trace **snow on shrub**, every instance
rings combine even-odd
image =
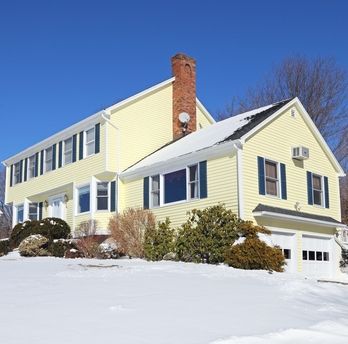
[[[250,270],[273,270],[278,272],[282,272],[284,271],[283,267],[286,265],[285,258],[278,246],[270,246],[267,244],[272,244],[269,237],[272,232],[261,226],[255,226],[251,223],[245,223],[240,227],[239,232],[242,236],[232,247],[228,249],[224,255],[224,262],[235,268]]]
[[[47,249],[47,244],[49,243],[49,239],[39,234],[35,234],[37,235],[31,235],[23,240],[19,246],[19,251],[22,256],[32,257],[41,256],[46,256],[50,255],[49,251]]]

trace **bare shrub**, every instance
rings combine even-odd
[[[143,258],[144,256],[143,244],[145,239],[145,232],[146,228],[155,226],[155,216],[151,211],[140,208],[128,208],[121,213],[110,218],[108,226],[108,229],[111,233],[112,239],[116,242],[118,251],[122,255],[127,255],[135,257]]]
[[[98,238],[96,234],[99,228],[99,222],[96,220],[89,220],[85,221],[82,221],[77,227],[75,231],[78,238],[76,242],[76,245],[79,251],[83,254],[85,258],[98,258],[100,254],[101,249],[100,248],[100,244]]]

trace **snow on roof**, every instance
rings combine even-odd
[[[176,141],[170,143],[140,161],[126,170],[125,172],[131,172],[143,167],[166,161],[211,147],[216,146],[226,140],[243,127],[250,123],[255,116],[257,114],[279,105],[279,103],[276,103],[241,114],[213,124],[192,133]]]

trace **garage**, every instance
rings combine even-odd
[[[282,250],[284,257],[285,255],[287,265],[285,268],[285,272],[297,272],[296,266],[297,258],[296,236],[295,233],[290,233],[281,231],[273,230],[272,228],[272,240],[273,244],[278,245]]]
[[[333,259],[332,254],[330,249],[331,245],[331,241],[332,237],[319,237],[308,235],[302,235],[302,273],[311,276],[322,276],[329,277],[331,274],[331,260]]]

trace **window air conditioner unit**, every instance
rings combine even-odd
[[[302,160],[309,159],[309,149],[302,146],[297,146],[299,147],[292,147],[292,157],[293,159],[297,159]]]

